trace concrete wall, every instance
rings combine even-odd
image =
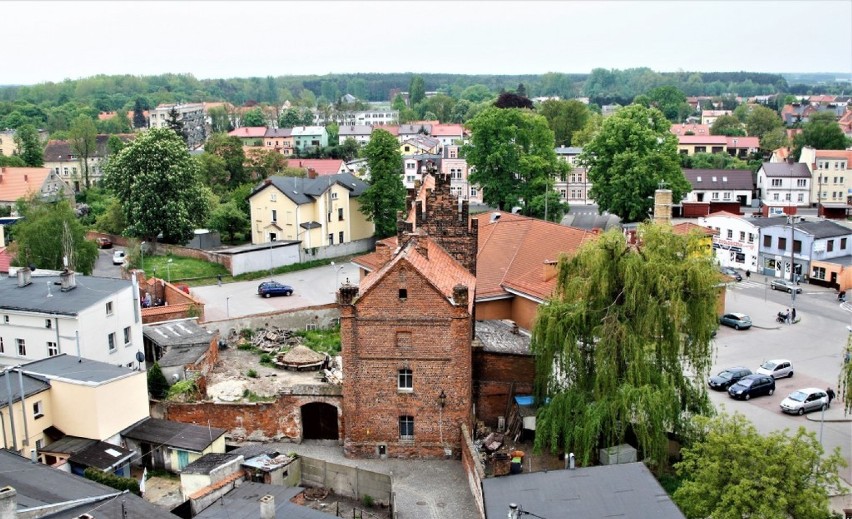
[[[376,503],[390,504],[392,492],[392,481],[389,475],[373,472],[350,466],[336,464],[312,458],[300,457],[302,478],[300,484],[311,487],[324,487],[332,489],[335,493],[360,500],[363,496],[368,495],[372,497]]]
[[[339,307],[335,304],[315,306],[288,312],[279,312],[260,314],[224,320],[199,323],[207,330],[216,330],[223,338],[227,338],[233,329],[237,333],[244,328],[254,330],[272,326],[284,328],[305,330],[307,324],[315,324],[319,328],[329,328],[337,325],[340,314]]]
[[[302,252],[302,261],[307,261],[323,259],[333,259],[349,255],[360,254],[372,251],[375,246],[375,238],[372,237],[345,243],[308,249],[307,245],[303,244],[304,249]]]
[[[299,244],[295,242],[288,246],[280,245],[270,248],[261,248],[248,252],[237,254],[229,255],[231,259],[231,267],[230,272],[234,276],[248,272],[258,272],[293,264],[300,262],[300,251]]]

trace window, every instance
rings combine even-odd
[[[277,222],[277,210],[272,210],[271,213],[271,218],[272,222]]]
[[[411,416],[400,416],[399,420],[400,440],[414,440],[414,418]]]
[[[786,238],[780,237],[778,239],[778,248],[782,250],[786,250]]]
[[[814,267],[813,270],[812,277],[818,279],[825,279],[826,270],[822,267]]]
[[[754,237],[755,237],[753,233],[749,233],[748,236],[748,243],[754,243]]]
[[[113,353],[116,349],[116,339],[114,331],[113,333],[108,333],[108,350]]]
[[[338,237],[339,239],[338,243],[344,243],[344,231],[340,231]]]
[[[328,239],[329,245],[335,244],[334,243],[334,233],[329,233],[328,235]]]
[[[51,357],[56,356],[60,353],[59,352],[58,346],[56,342],[48,341],[47,344],[47,348],[48,356]]]
[[[797,182],[797,187],[806,187],[807,185],[807,179],[798,179]]]
[[[111,301],[106,303],[106,315],[109,316],[113,315],[113,304]]]
[[[10,323],[10,319],[9,315],[4,315],[4,322],[5,324],[9,324]]]
[[[713,192],[712,195],[712,199],[715,200],[719,200],[719,192]]]
[[[727,229],[727,239],[733,239],[733,232],[730,228],[728,231]]]
[[[33,416],[35,420],[44,416],[43,402],[40,400],[33,403]]]
[[[332,192],[331,195],[331,199],[333,200],[337,200],[338,198],[338,193],[336,192]]]
[[[470,191],[470,196],[472,197],[476,197],[478,192],[476,188],[471,188]],[[562,190],[562,193],[564,199],[564,190]]]
[[[827,243],[827,252],[832,252],[834,249],[834,240],[828,240]]]
[[[126,346],[130,345],[131,341],[131,328],[129,327],[125,327],[123,332],[124,334],[124,342],[125,346]]]
[[[4,344],[3,339],[4,338],[0,337],[0,353],[5,353],[5,348]]]
[[[403,300],[407,299],[407,289],[405,288],[400,288],[398,292],[398,297]]]
[[[804,195],[803,193],[799,193],[797,199],[800,203],[804,201]]]
[[[26,356],[26,344],[24,339],[17,338],[16,341],[18,353],[19,356]]]
[[[723,199],[726,200],[726,201],[731,199],[731,194],[730,192],[727,192],[723,193]]]
[[[785,201],[791,201],[791,193],[785,193]]]
[[[840,248],[844,250],[847,248],[847,238],[841,238],[840,244]]]
[[[782,179],[771,179],[771,186],[774,187],[780,187],[782,184]]]
[[[801,253],[802,248],[802,244],[801,240],[793,240],[793,251],[796,253]]]
[[[49,329],[52,328],[52,320],[50,319],[45,319],[45,328]]]
[[[338,208],[338,221],[343,221],[344,219],[344,209],[342,208]]]
[[[411,369],[400,369],[398,372],[398,390],[403,391],[413,391],[413,377]]]
[[[739,241],[745,241],[745,232],[741,231],[740,233],[739,231]]]

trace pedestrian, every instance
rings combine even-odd
[[[828,397],[828,404],[830,405],[832,401],[835,397],[836,396],[834,391],[831,387],[827,387],[826,393]]]
[[[750,271],[748,270],[746,270],[746,278],[747,280],[750,279]]]
[[[789,324],[791,321],[791,313],[789,308],[786,309],[785,317],[785,321]]]
[[[217,276],[217,284],[220,288],[222,285],[222,276],[223,275],[219,274]]]
[[[794,306],[791,311],[791,322],[795,322],[796,320],[796,310]]]

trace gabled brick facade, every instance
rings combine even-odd
[[[359,287],[348,285],[340,288],[342,350],[344,375],[343,401],[345,422],[344,454],[349,457],[441,457],[449,453],[458,455],[461,444],[461,424],[472,425],[472,307],[476,279],[428,236],[417,234],[405,236],[406,240],[393,257],[383,268],[364,279]]]

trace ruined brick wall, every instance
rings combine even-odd
[[[353,305],[345,304],[347,298],[341,297],[341,335],[344,372],[344,414],[347,426],[343,452],[350,457],[377,457],[379,445],[385,445],[389,457],[443,457],[445,447],[457,456],[461,445],[460,426],[471,422],[471,319],[466,306],[454,306],[409,264],[402,259]],[[400,439],[399,416],[414,417],[414,440]],[[398,390],[398,372],[401,368],[412,370],[413,391]],[[445,408],[441,408],[438,401],[441,390],[446,396]],[[399,296],[399,288],[407,289],[407,297],[402,301]]]
[[[475,348],[473,354],[473,373],[474,401],[476,405],[476,419],[484,421],[489,427],[496,427],[499,415],[508,418],[507,412],[511,396],[519,394],[532,394],[535,374],[534,356],[490,353],[484,351],[480,348]]]
[[[468,483],[479,513],[480,519],[485,519],[484,500],[482,485],[482,480],[485,479],[485,473],[483,465],[479,458],[478,454],[474,447],[471,437],[470,432],[466,426],[462,426],[462,441],[461,457],[463,468],[468,478]]]
[[[439,244],[471,273],[476,274],[476,263],[478,228],[478,220],[470,221],[468,201],[464,199],[460,205],[457,197],[453,196],[450,191],[450,180],[449,175],[438,173],[435,176],[435,188],[429,192],[423,204],[415,200],[416,228],[426,232],[432,240]]]
[[[288,439],[300,442],[302,438],[301,406],[309,403],[320,402],[335,406],[338,410],[338,429],[342,438],[345,424],[341,411],[342,407],[342,399],[340,395],[329,394],[319,395],[281,395],[276,401],[268,403],[214,403],[210,402],[192,403],[161,402],[165,419],[185,423],[189,423],[226,429],[230,438],[234,441],[262,441]]]

